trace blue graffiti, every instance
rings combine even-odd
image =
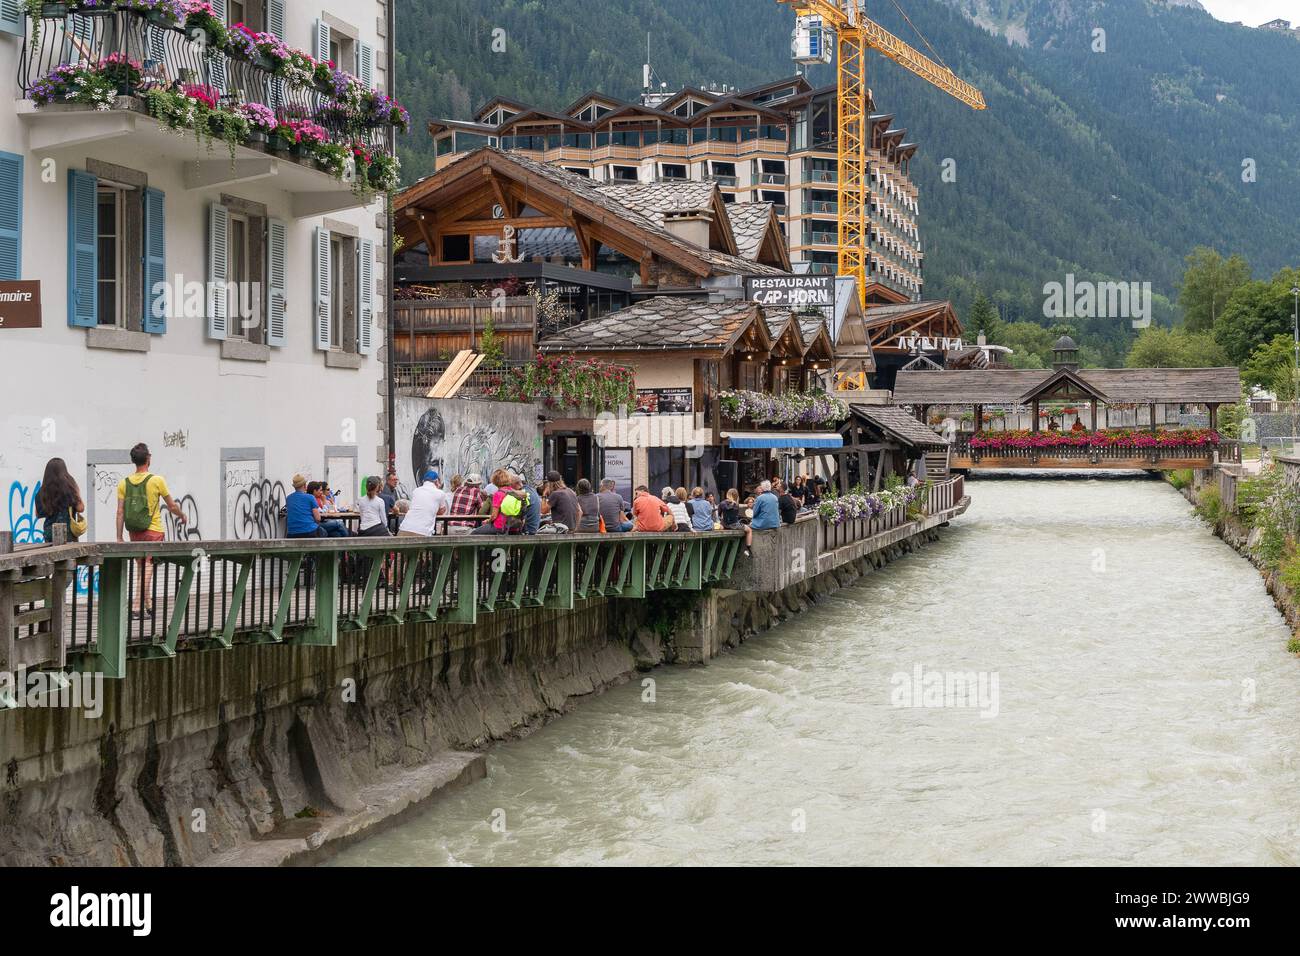
[[[76,568],[75,579],[75,588],[78,595],[86,595],[92,588],[95,594],[99,594],[99,568],[80,565]]]
[[[37,482],[34,488],[30,489],[30,499],[28,495],[28,488],[15,479],[10,486],[8,499],[9,521],[15,544],[44,543],[44,537],[42,528],[38,523],[36,512],[36,499],[42,483]]]
[[[10,486],[8,502],[9,524],[16,544],[44,544],[43,521],[36,515],[36,499],[41,487],[40,481],[30,490],[16,479]],[[74,585],[77,595],[86,595],[92,591],[99,594],[99,569],[83,565],[76,568]]]

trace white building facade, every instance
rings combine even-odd
[[[146,104],[142,89],[197,86],[226,108],[252,103],[302,122],[334,116],[331,97],[276,74],[265,59],[247,63],[203,48],[214,36],[139,10],[114,10],[45,17],[36,29],[19,0],[0,0],[0,291],[39,282],[40,327],[0,327],[0,530],[12,530],[17,543],[42,540],[33,501],[47,461],[61,456],[82,488],[93,540],[113,540],[117,481],[132,470],[127,451],[141,440],[153,451],[152,471],[165,477],[190,524],[169,523],[168,538],[259,538],[279,535],[278,508],[295,472],[326,481],[352,502],[365,476],[384,472],[385,205],[382,192],[359,181],[352,163],[342,175],[272,139],[229,142],[166,127]],[[212,16],[230,28],[245,23],[248,33],[275,33],[290,47],[332,60],[371,89],[387,90],[387,5],[376,0],[216,0]],[[145,80],[101,109],[80,103],[39,102],[39,85],[60,62],[103,63],[116,54],[137,62]],[[376,156],[391,139],[385,127],[330,127],[330,140],[373,144]]]

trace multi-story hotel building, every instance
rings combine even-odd
[[[835,86],[814,89],[802,75],[747,90],[685,88],[675,93],[646,91],[635,104],[590,91],[558,114],[499,97],[485,104],[470,121],[437,120],[430,123],[439,170],[471,150],[488,145],[514,151],[599,181],[649,182],[684,180],[716,180],[727,203],[772,203],[779,215],[795,270],[835,274],[837,261],[838,218]],[[908,171],[917,144],[906,141],[906,130],[893,126],[893,115],[871,114],[871,259],[869,280],[913,301],[922,298],[923,254],[918,228],[918,195]]]
[[[251,129],[223,141],[185,126],[204,98],[222,115],[277,116],[348,150],[356,143],[387,157],[392,136],[376,123],[347,121],[324,85],[272,70],[266,59],[227,51],[236,25],[345,71],[371,91],[388,88],[385,0],[212,0],[207,30],[176,20],[177,4],[155,8],[111,2],[46,4],[31,17],[23,3],[0,3],[0,164],[0,335],[4,404],[0,419],[0,528],[22,543],[42,540],[34,500],[48,459],[62,458],[81,487],[93,540],[114,540],[117,482],[133,468],[127,451],[144,441],[189,522],[168,524],[169,538],[274,537],[278,508],[295,472],[326,481],[353,502],[361,477],[384,469],[387,220],[382,191],[326,167],[310,152]],[[103,101],[48,94],[70,75],[103,92]],[[155,116],[148,98],[156,90],[185,108],[169,122]],[[14,297],[29,297],[20,315]]]

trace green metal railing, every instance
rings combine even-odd
[[[646,534],[414,537],[67,545],[31,548],[0,556],[0,666],[66,667],[122,678],[129,659],[170,658],[183,651],[227,648],[248,642],[335,646],[340,632],[405,622],[474,623],[486,614],[531,608],[572,609],[576,601],[600,597],[645,598],[664,590],[698,590],[730,579],[743,537],[737,532]]]

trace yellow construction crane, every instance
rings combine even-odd
[[[869,256],[868,188],[870,139],[866,52],[872,48],[975,109],[984,110],[986,105],[980,90],[956,76],[947,66],[937,63],[865,16],[865,0],[776,0],[794,9],[797,18],[792,53],[797,61],[808,64],[829,62],[831,51],[824,38],[832,32],[837,40],[838,243],[839,274],[856,276],[860,298],[865,309]]]

